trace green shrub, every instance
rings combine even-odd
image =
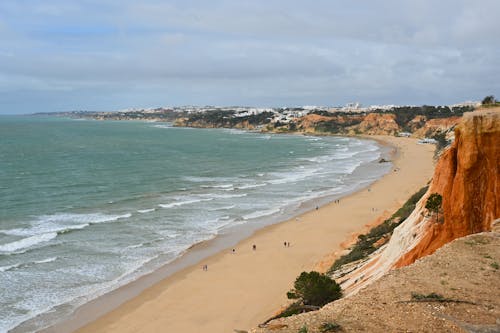
[[[400,223],[406,219],[413,211],[415,208],[416,204],[423,196],[427,191],[429,186],[425,186],[411,196],[399,210],[391,216],[391,219],[399,218],[400,220],[399,224]]]
[[[295,281],[294,285],[294,289],[287,293],[287,297],[290,299],[301,299],[305,305],[322,306],[339,298],[343,295],[340,287],[336,282],[326,275],[313,271],[309,272],[302,272]]]
[[[412,300],[417,300],[419,301],[424,300],[442,300],[445,298],[441,295],[439,294],[437,294],[433,292],[427,295],[416,293],[412,293]]]
[[[303,309],[299,303],[301,302],[296,302],[287,307],[284,311],[280,313],[278,317],[280,318],[283,317],[287,317],[295,315],[303,312]]]
[[[442,204],[442,197],[440,194],[436,193],[432,193],[428,198],[426,202],[425,208],[432,212],[437,214],[437,221],[439,221],[439,212],[441,208]]]
[[[342,330],[342,327],[338,324],[334,322],[329,322],[327,323],[323,323],[320,327],[320,329],[322,333],[331,332],[338,332]]]
[[[490,96],[486,96],[482,101],[482,105],[488,105],[495,104],[496,102],[495,97],[492,95],[488,95]]]
[[[306,326],[305,325],[299,329],[298,333],[307,333],[308,331]]]

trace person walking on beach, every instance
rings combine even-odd
[[[255,243],[252,247],[252,248],[255,252],[256,249],[256,247]]]
[[[285,240],[284,245],[285,248],[287,246],[287,242]]]

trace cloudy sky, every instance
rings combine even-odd
[[[282,0],[162,0],[133,1],[129,0],[1,0],[0,8],[0,114],[72,110],[113,110],[135,107],[152,107],[174,105],[251,105],[256,106],[309,105],[342,105],[356,100],[364,104],[449,104],[467,100],[479,100],[488,94],[500,95],[500,0],[314,0],[308,1]]]

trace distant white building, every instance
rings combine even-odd
[[[481,104],[481,102],[477,101],[466,101],[464,102],[458,103],[451,105],[448,106],[450,107],[479,107]]]
[[[366,108],[362,108],[362,107],[361,103],[357,102],[350,102],[352,103],[347,103],[341,110],[345,112],[363,112],[367,110]]]
[[[372,105],[367,108],[369,111],[376,110],[383,110],[388,111],[393,109],[399,106],[395,105]]]
[[[361,107],[361,103],[357,102],[350,102],[352,103],[347,103],[345,107],[349,109],[359,109]]]

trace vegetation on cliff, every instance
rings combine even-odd
[[[499,143],[500,133],[500,108],[496,107],[465,114],[460,123],[455,128],[454,133],[455,141],[442,155],[438,162],[430,189],[431,193],[439,193],[442,197],[442,217],[440,213],[440,223],[434,223],[420,224],[422,231],[419,236],[419,242],[403,255],[396,264],[398,268],[412,263],[417,259],[432,253],[454,239],[474,233],[490,230],[492,221],[500,216],[500,204],[497,197],[500,190],[500,147]]]
[[[427,120],[434,119],[450,118],[451,117],[462,116],[464,112],[468,112],[474,109],[471,107],[460,107],[438,106],[429,106],[426,105],[418,107],[414,106],[397,107],[390,111],[378,110],[373,112],[380,113],[390,113],[396,115],[396,123],[401,127],[403,131],[411,131],[413,130],[409,127],[409,123],[418,116],[424,116]]]
[[[489,107],[496,106],[500,105],[500,102],[495,99],[494,95],[488,95],[490,96],[486,96],[482,101],[482,106],[485,107]]]
[[[290,299],[300,299],[304,305],[321,306],[340,298],[342,294],[340,286],[328,276],[315,271],[308,272],[302,272],[296,279],[294,283],[294,289],[287,293],[287,297]]]
[[[422,188],[410,197],[405,204],[388,219],[387,219],[382,223],[374,227],[366,234],[359,235],[356,243],[352,247],[349,253],[342,256],[336,260],[327,273],[332,274],[346,264],[360,260],[365,258],[372,253],[378,248],[375,244],[379,243],[380,239],[388,239],[396,227],[406,220],[406,219],[415,208],[416,204],[427,191],[428,186]]]
[[[216,127],[229,128],[238,127],[243,128],[251,126],[255,127],[256,126],[268,124],[273,114],[270,112],[262,112],[257,114],[253,114],[240,117],[235,117],[235,110],[212,110],[214,111],[199,112],[188,115],[183,121],[183,126],[192,127]]]
[[[278,318],[288,317],[297,314],[317,310],[324,305],[342,297],[342,291],[339,284],[328,276],[315,271],[309,272],[302,272],[296,279],[294,283],[294,289],[290,290],[287,294],[288,299],[295,299],[297,301],[289,305],[286,309],[276,316],[268,320],[269,321]]]
[[[436,219],[438,223],[439,221],[439,213],[442,207],[442,196],[438,193],[432,193],[428,198],[426,202],[425,208],[429,210],[432,214],[436,214],[437,215]]]
[[[281,133],[290,132],[348,135],[359,134],[383,134],[394,135],[400,132],[408,132],[413,133],[420,130],[419,135],[431,137],[444,131],[455,124],[443,120],[451,118],[456,119],[462,116],[464,112],[471,111],[472,107],[422,106],[406,106],[385,110],[380,109],[369,112],[344,112],[340,111],[330,112],[323,110],[315,110],[308,112],[302,110],[278,109],[252,114],[242,114],[234,110],[217,110],[187,114],[176,122],[176,126],[221,128],[245,128],[249,129],[260,128],[264,131]],[[292,117],[289,112],[298,112]]]

